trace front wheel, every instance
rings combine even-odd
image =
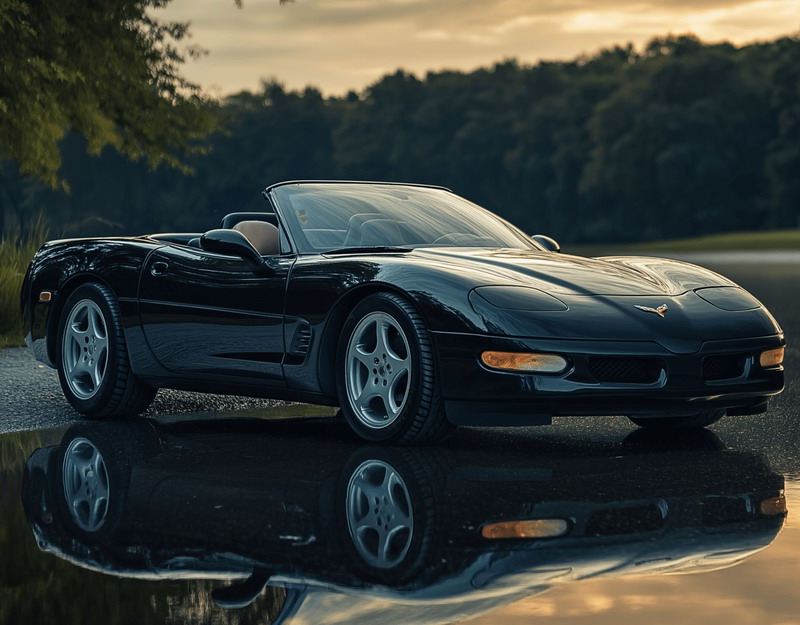
[[[427,444],[443,440],[455,427],[447,420],[435,377],[432,347],[428,332],[421,317],[407,300],[395,294],[382,293],[368,296],[354,308],[343,328],[339,343],[337,389],[343,414],[351,428],[365,440],[406,444]]]
[[[655,430],[686,429],[697,429],[709,426],[717,422],[726,414],[725,410],[711,410],[691,415],[670,417],[650,417],[644,418],[632,417],[628,417],[635,425],[645,428]]]
[[[153,401],[157,390],[140,381],[131,370],[122,325],[122,319],[116,299],[110,289],[105,285],[93,283],[80,286],[67,299],[60,319],[56,359],[60,383],[66,398],[75,409],[89,417],[133,416],[141,412]]]
[[[437,564],[431,560],[442,537],[442,496],[446,468],[439,450],[409,449],[367,446],[359,449],[348,460],[340,476],[337,491],[337,524],[346,556],[363,581],[394,586],[408,584]]]

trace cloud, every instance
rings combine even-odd
[[[186,67],[187,77],[204,85],[217,85],[223,93],[247,88],[256,89],[262,78],[274,76],[296,89],[312,83],[329,93],[342,93],[351,88],[359,88],[400,67],[418,73],[446,68],[467,70],[513,56],[531,64],[539,59],[568,58],[609,45],[631,41],[639,45],[656,35],[691,31],[708,40],[728,39],[738,43],[769,38],[800,29],[797,0],[518,0],[301,0],[282,6],[275,0],[247,0],[240,11],[222,0],[176,0],[162,13],[171,19],[192,21],[194,42],[210,50],[210,55]]]

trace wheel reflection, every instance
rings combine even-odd
[[[359,466],[350,479],[347,489],[347,526],[357,551],[367,564],[383,569],[398,566],[408,552],[413,534],[412,506],[407,486],[397,470],[389,464],[378,460],[368,460]]]

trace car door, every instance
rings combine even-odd
[[[257,380],[276,385],[283,385],[282,363],[284,354],[283,317],[286,282],[294,256],[276,256],[268,258],[270,271],[259,277],[243,259],[182,245],[171,245],[157,249],[147,259],[142,271],[139,290],[141,321],[149,345],[158,362],[168,370],[190,378],[227,379],[232,382],[235,378]]]

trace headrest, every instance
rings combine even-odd
[[[349,218],[345,238],[342,244],[345,247],[360,245],[360,230],[362,225],[367,221],[384,218],[381,213],[358,213],[353,215]]]
[[[242,221],[251,220],[263,221],[271,223],[277,226],[277,218],[275,213],[263,212],[236,212],[225,215],[222,220],[220,228],[225,229],[232,229],[238,223]]]
[[[232,229],[242,233],[261,255],[274,255],[280,253],[280,238],[278,228],[272,224],[263,221],[245,220],[236,224]]]

